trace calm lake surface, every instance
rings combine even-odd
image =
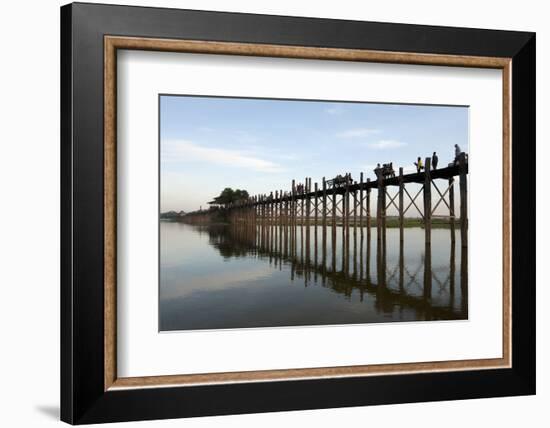
[[[387,228],[386,250],[377,238],[376,228],[370,228],[370,241],[367,228],[350,229],[347,238],[342,227],[336,227],[335,234],[328,226],[324,231],[321,226],[299,226],[295,229],[276,226],[198,226],[175,222],[160,221],[160,331],[183,330],[371,323],[388,322],[467,319],[467,254],[461,257],[460,233],[453,248],[449,229],[433,229],[431,247],[425,247],[423,228],[405,228],[404,244],[400,246],[399,229]]]

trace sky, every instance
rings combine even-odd
[[[236,98],[160,95],[160,143],[161,211],[190,211],[208,208],[207,202],[217,195],[226,187],[246,189],[251,195],[269,193],[276,190],[290,190],[292,178],[304,183],[304,177],[312,177],[312,183],[321,183],[323,176],[327,179],[350,171],[355,180],[359,180],[359,173],[364,171],[364,178],[375,178],[373,170],[376,164],[392,162],[396,173],[401,165],[406,173],[415,171],[414,163],[419,155],[423,159],[437,152],[441,168],[454,159],[454,144],[459,144],[463,151],[468,151],[468,108],[463,106],[438,106]]]

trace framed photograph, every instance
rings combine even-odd
[[[75,424],[535,394],[535,37],[533,33],[75,3],[61,8],[61,153],[62,159],[61,420]]]

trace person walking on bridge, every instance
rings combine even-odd
[[[377,179],[379,178],[382,172],[382,167],[381,169],[380,164],[379,162],[374,170],[375,176],[376,174]]]
[[[433,152],[432,158],[431,161],[432,169],[435,170],[437,169],[438,161],[438,157],[436,153],[437,152]]]
[[[462,151],[458,144],[455,144],[455,161],[454,159],[455,164],[458,164],[460,155],[461,155]]]
[[[423,165],[421,157],[418,157],[417,160],[417,162],[414,162],[414,166],[415,165],[417,169],[417,173],[419,173],[424,169],[424,165]]]

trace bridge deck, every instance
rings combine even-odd
[[[320,190],[303,193],[298,193],[281,197],[268,198],[256,202],[252,205],[260,205],[295,200],[307,199],[317,197],[322,197],[325,193],[321,188]],[[335,194],[344,195],[347,188],[351,193],[361,190],[374,189],[378,188],[378,180],[355,183],[343,187],[326,188],[326,196]],[[432,180],[437,179],[449,179],[459,175],[460,171],[459,165],[456,165],[430,171],[430,177]],[[404,184],[413,183],[424,184],[427,173],[423,172],[417,173],[405,174],[402,176]],[[399,186],[399,177],[397,174],[395,177],[383,179],[383,186]],[[465,168],[468,173],[468,164],[466,163]]]

